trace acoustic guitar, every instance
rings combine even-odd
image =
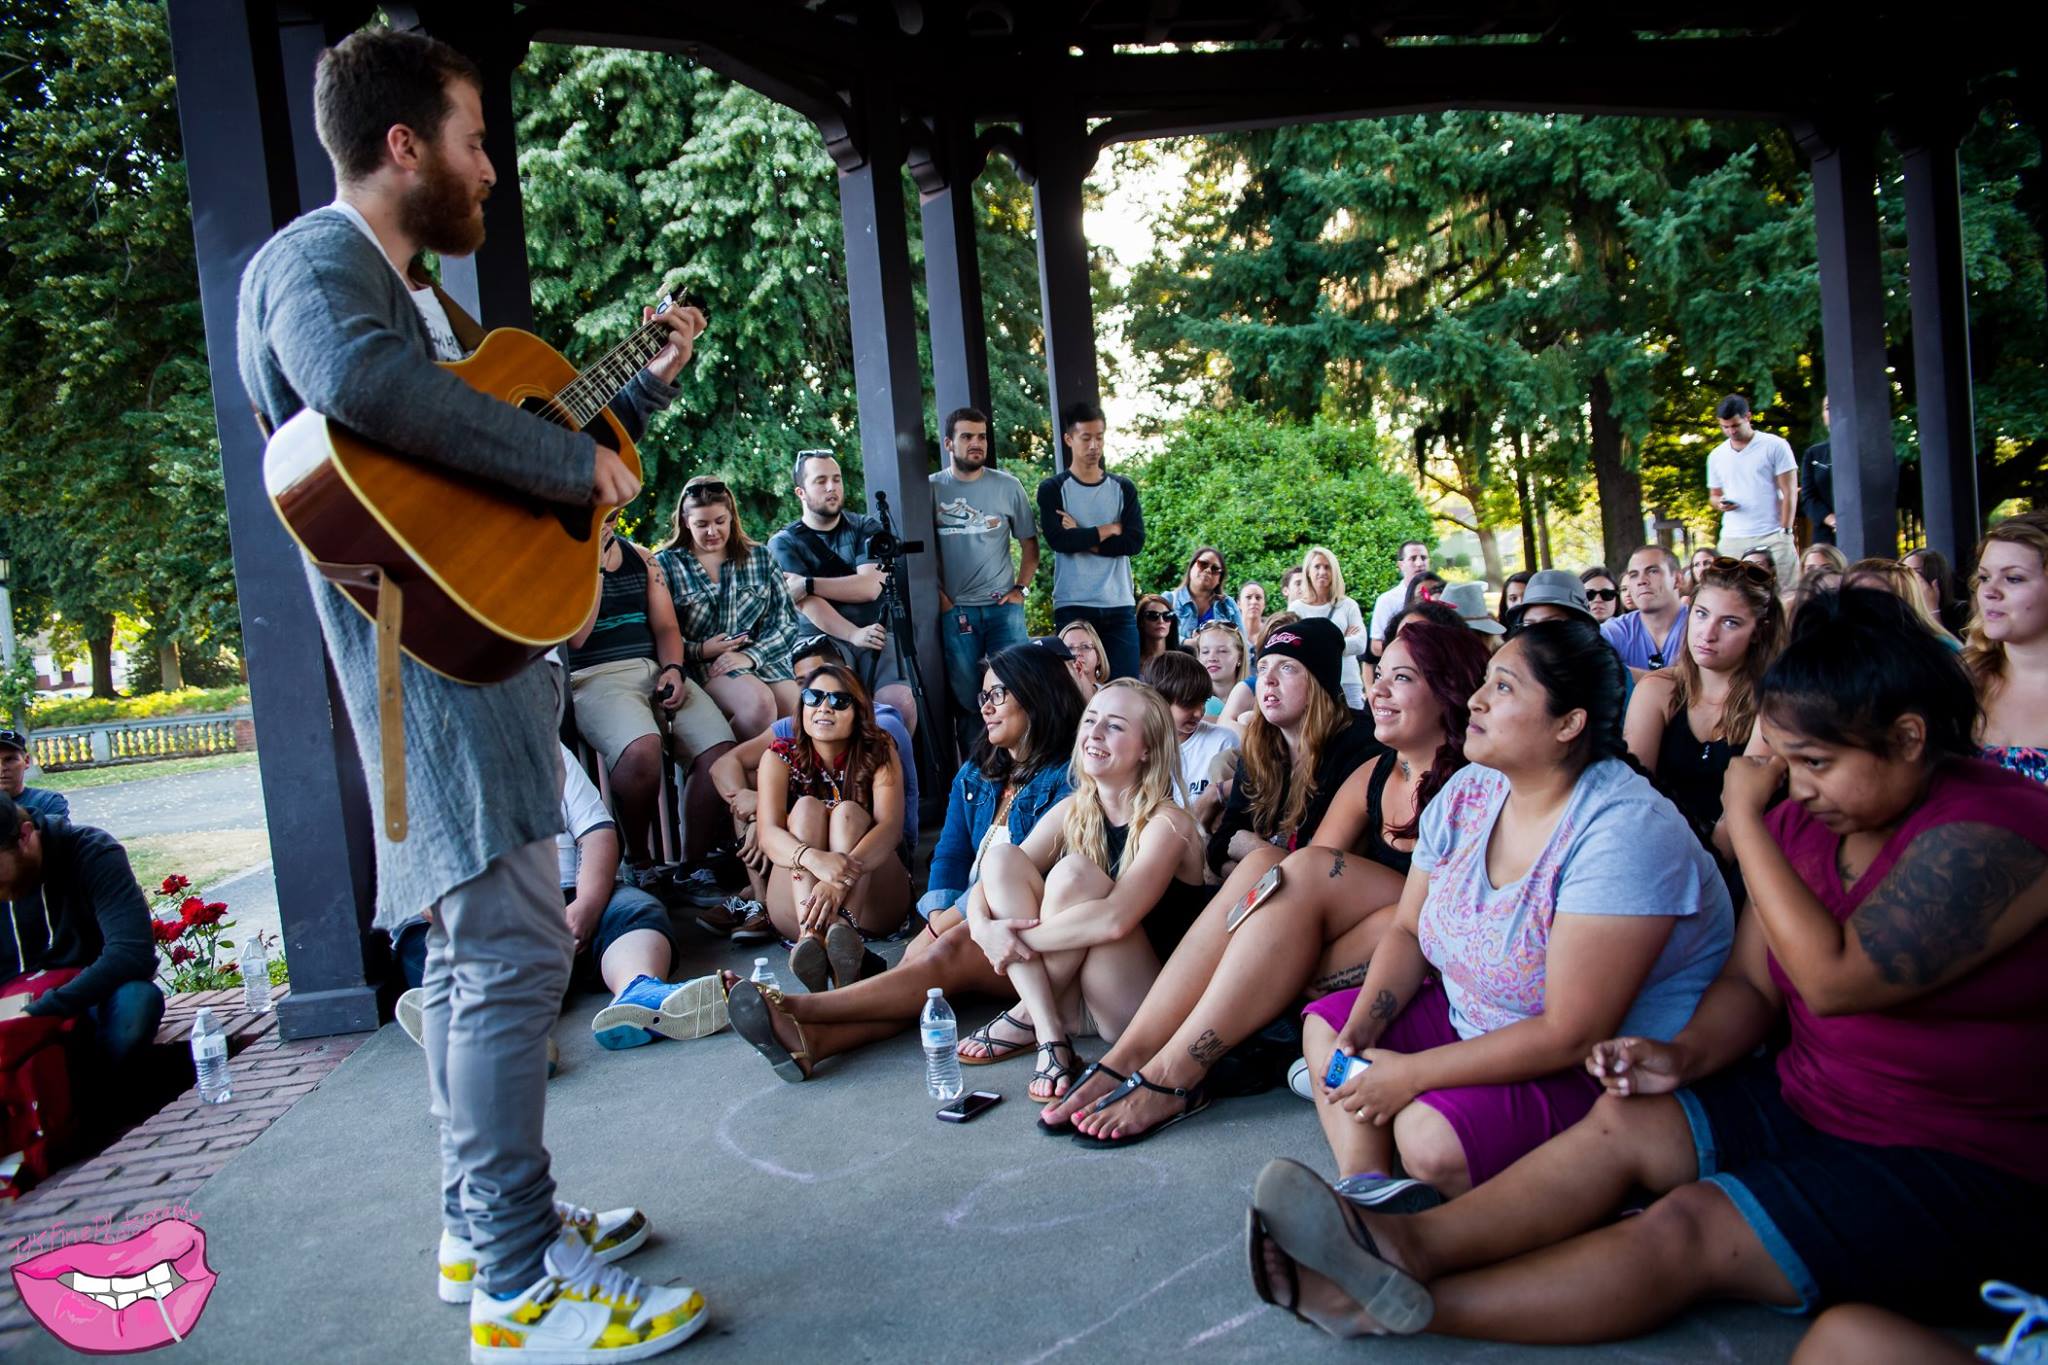
[[[553,503],[387,448],[308,408],[272,433],[264,452],[266,491],[291,535],[359,610],[376,622],[382,597],[402,652],[429,669],[463,683],[486,684],[507,679],[582,627],[600,590],[600,529],[608,508]],[[669,340],[670,330],[657,320],[649,322],[582,372],[539,338],[518,329],[492,329],[467,359],[443,365],[472,387],[612,447],[637,477],[643,470],[634,445],[607,406]]]

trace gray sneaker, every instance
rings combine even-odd
[[[730,935],[735,944],[775,941],[779,936],[765,907],[759,902],[735,896],[728,899],[725,908],[741,920]]]
[[[1414,1214],[1436,1207],[1446,1202],[1440,1192],[1433,1187],[1414,1179],[1392,1177],[1375,1172],[1346,1177],[1333,1184],[1334,1191],[1358,1207],[1388,1214]]]

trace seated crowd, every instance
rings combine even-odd
[[[1490,612],[1482,584],[1445,584],[1419,541],[1399,547],[1399,584],[1361,604],[1332,549],[1313,546],[1275,587],[1230,583],[1223,553],[1203,545],[1166,592],[1138,592],[1130,568],[1145,532],[1134,486],[1104,470],[1101,414],[1083,408],[1063,432],[1073,465],[1029,494],[990,461],[987,417],[967,408],[945,419],[946,471],[932,477],[947,686],[920,717],[889,609],[895,567],[879,522],[851,511],[831,452],[800,451],[791,471],[804,516],[760,545],[722,479],[690,479],[658,552],[605,530],[599,602],[567,646],[560,883],[581,979],[611,994],[592,1025],[607,1049],[734,1030],[789,1082],[830,1075],[830,1059],[913,1028],[932,991],[1000,1011],[957,1043],[968,1068],[1029,1057],[1037,1126],[1092,1148],[1147,1142],[1233,1095],[1288,1084],[1312,1107],[1330,1151],[1325,1171],[1277,1160],[1258,1175],[1250,1206],[1250,1273],[1258,1295],[1331,1334],[1434,1332],[1515,1342],[1594,1342],[1645,1332],[1706,1297],[1805,1311],[1858,1302],[1950,1322],[1988,1277],[2042,1285],[2048,1190],[2036,1168],[2048,1110],[2048,514],[2014,516],[1984,537],[1967,593],[1939,555],[1850,563],[1822,544],[1796,563],[1776,541],[1743,558],[1643,546],[1621,566],[1515,574]],[[146,913],[118,846],[20,784],[20,737],[0,732],[0,877],[21,973],[75,972],[24,1008],[70,1018],[115,1058],[152,1031]],[[665,898],[734,943],[785,943],[787,960],[683,982]],[[965,739],[929,864],[919,869],[919,725]],[[1032,639],[1022,623],[1042,523],[1053,550],[1055,634]],[[423,916],[394,936],[409,985],[447,937]],[[682,875],[662,873],[666,796],[680,810]]]

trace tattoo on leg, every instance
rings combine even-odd
[[[1211,1065],[1228,1051],[1228,1045],[1212,1030],[1205,1030],[1193,1045],[1189,1047],[1188,1052],[1191,1058],[1205,1067]]]
[[[1391,1020],[1398,1011],[1398,1002],[1393,992],[1383,988],[1377,994],[1370,1008],[1370,1017],[1376,1020]]]
[[[1334,854],[1332,866],[1327,876],[1332,880],[1343,876],[1345,862],[1344,855],[1340,850]]]
[[[1849,920],[1868,956],[1887,983],[1920,986],[1932,985],[1956,965],[1982,952],[2000,915],[2048,870],[2048,855],[2026,838],[1999,827],[1957,821],[1922,832]]]
[[[1366,965],[1361,964],[1334,972],[1313,983],[1313,989],[1319,993],[1326,994],[1361,985],[1368,970]]]

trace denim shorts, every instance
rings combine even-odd
[[[1839,1302],[1870,1302],[1928,1321],[1957,1321],[1972,1315],[1981,1282],[1992,1277],[2030,1286],[2048,1282],[2048,1189],[1967,1158],[1927,1148],[1877,1146],[1830,1136],[1807,1123],[1784,1100],[1775,1067],[1769,1060],[1754,1059],[1677,1093],[1695,1142],[1700,1178],[1721,1188],[1797,1292],[1802,1314]]]

